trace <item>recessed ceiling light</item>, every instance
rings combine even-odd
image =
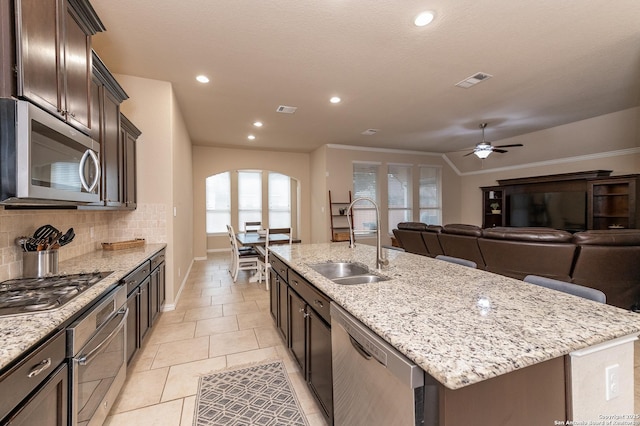
[[[263,125],[263,123],[259,121],[256,121],[252,124],[256,127],[262,127]]]
[[[252,135],[248,135],[248,139],[251,140],[255,140],[256,138],[256,136]]]
[[[210,81],[209,78],[203,75],[198,75],[196,78],[197,81],[201,83],[208,83]]]
[[[425,11],[416,16],[414,23],[416,26],[421,27],[425,26],[429,24],[433,21],[434,17],[434,13],[430,11]]]
[[[341,102],[341,98],[336,96],[330,98],[330,102],[336,104]]]

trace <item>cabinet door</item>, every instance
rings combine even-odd
[[[279,276],[271,269],[269,269],[270,295],[270,313],[277,327],[278,327],[278,310],[279,300],[278,296],[279,284]]]
[[[136,139],[128,133],[124,133],[124,186],[124,197],[125,203],[128,208],[136,208],[137,202],[137,198],[136,189],[137,185],[136,180]]]
[[[162,262],[158,268],[159,270],[159,309],[160,311],[165,302],[166,298],[166,291],[165,287],[166,279],[166,263]]]
[[[91,98],[89,89],[91,78],[91,40],[89,35],[82,29],[77,16],[69,4],[65,1],[64,30],[64,78],[65,82],[64,89],[64,99],[63,104],[66,111],[66,118],[69,123],[82,130],[89,131],[90,127],[89,115]]]
[[[138,305],[138,288],[127,298],[127,305],[129,312],[127,319],[126,341],[127,347],[127,363],[130,362],[137,350],[138,346],[138,312],[139,314]]]
[[[103,110],[102,123],[102,135],[101,146],[103,154],[102,162],[103,184],[103,200],[107,206],[123,206],[122,160],[123,155],[121,141],[119,120],[120,114],[120,103],[113,95],[103,88],[102,91],[102,106]]]
[[[29,426],[33,425],[44,426],[66,426],[69,406],[68,401],[68,368],[66,363],[58,367],[44,383],[24,404],[10,419],[6,419],[7,424],[18,426]]]
[[[150,326],[154,323],[160,310],[160,268],[156,268],[152,273],[151,278],[150,288],[151,293],[150,308]]]
[[[283,337],[285,343],[289,343],[289,325],[290,311],[288,299],[288,287],[286,281],[285,283],[280,277],[278,280],[278,295],[279,301],[277,325],[278,329]]]
[[[140,286],[139,298],[139,324],[140,336],[139,341],[141,345],[144,338],[150,326],[150,303],[151,299],[149,285],[150,287],[150,277],[147,277]]]
[[[333,418],[333,395],[332,372],[331,335],[331,329],[316,312],[308,308],[309,312],[308,321],[309,326],[308,329],[307,349],[308,357],[307,370],[308,384],[321,404],[327,418]]]
[[[306,380],[305,370],[306,362],[306,315],[306,303],[293,291],[289,289],[288,294],[290,318],[290,349],[301,369]]]
[[[18,41],[18,95],[27,98],[38,105],[62,118],[64,115],[60,106],[61,100],[59,96],[61,91],[62,77],[60,66],[62,60],[60,56],[61,48],[58,32],[58,12],[63,6],[63,0],[21,0],[19,4],[20,10],[15,10],[19,19],[16,30]]]

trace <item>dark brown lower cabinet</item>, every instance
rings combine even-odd
[[[68,422],[68,367],[66,362],[57,368],[46,380],[42,386],[33,394],[29,398],[10,418],[6,419],[4,424],[9,424],[13,426],[28,426],[32,425],[45,426],[66,426]]]
[[[290,317],[290,348],[293,355],[301,368],[306,380],[305,368],[306,364],[306,304],[303,299],[298,296],[293,290],[289,289],[288,293]]]
[[[150,277],[147,277],[140,286],[139,291],[139,337],[141,343],[146,334],[150,327]]]
[[[278,317],[277,326],[279,331],[283,338],[286,344],[289,340],[289,319],[290,317],[288,303],[288,286],[286,282],[282,278],[278,277],[277,281],[278,291]]]
[[[278,282],[279,276],[272,270],[274,269],[269,269],[270,297],[270,313],[277,327],[278,321],[278,304],[279,302],[278,297],[278,293],[279,287]]]
[[[138,303],[139,289],[137,289],[129,295],[127,299],[127,307],[129,310],[127,321],[126,341],[127,345],[127,363],[130,362],[139,345],[138,336],[138,322],[139,312]]]
[[[331,343],[331,328],[314,310],[307,306],[308,313],[307,322],[308,326],[307,345],[308,356],[307,357],[307,379],[309,386],[319,401],[327,416],[332,416],[333,410],[332,362]]]

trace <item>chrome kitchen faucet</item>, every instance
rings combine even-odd
[[[358,197],[351,202],[348,207],[346,213],[347,218],[349,226],[350,242],[349,248],[355,248],[354,236],[354,232],[350,216],[350,212],[355,203],[359,201],[369,201],[374,205],[376,213],[376,234],[377,238],[376,253],[376,269],[381,270],[383,266],[388,266],[388,259],[384,258],[381,248],[380,225],[380,216],[379,209],[377,204],[372,198],[366,197]]]

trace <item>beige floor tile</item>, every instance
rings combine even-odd
[[[302,376],[298,373],[289,373],[289,378],[297,395],[302,408],[304,413],[307,415],[315,413],[320,413],[320,408],[315,401],[306,383],[302,378]]]
[[[215,335],[210,337],[209,357],[213,357],[237,353],[252,350],[259,349],[257,338],[253,330],[251,329]]]
[[[139,372],[135,372],[129,375],[121,392],[112,409],[112,413],[119,413],[136,409],[160,403],[160,401],[169,370],[168,368],[159,369]]]
[[[156,323],[157,325],[174,324],[179,323],[184,321],[185,313],[178,311],[173,310],[175,311],[162,312],[159,317]]]
[[[269,294],[266,290],[262,288],[254,289],[241,290],[245,301],[252,301],[250,300],[258,301],[269,300]]]
[[[212,300],[212,305],[234,304],[235,303],[243,303],[244,299],[241,293],[234,293],[230,294],[226,294],[211,296]]]
[[[327,426],[327,421],[326,423],[324,416],[319,412],[315,412],[317,413],[306,414],[305,412],[305,415],[309,424],[309,426]]]
[[[193,338],[194,336],[196,326],[196,322],[183,322],[181,323],[155,326],[152,328],[148,343],[151,344],[155,344],[164,343]]]
[[[259,363],[279,358],[278,357],[275,348],[264,348],[255,350],[243,352],[235,354],[227,355],[227,361],[228,367],[234,367],[241,366],[247,364]]]
[[[234,316],[227,316],[229,317],[224,317],[208,319],[197,321],[197,324],[195,332],[195,337],[206,336],[216,334],[225,333],[238,330],[237,318]]]
[[[244,329],[258,327],[274,322],[272,318],[268,312],[258,311],[256,306],[252,312],[244,314],[238,314],[237,316],[239,329]]]
[[[145,343],[142,348],[140,348],[138,352],[134,357],[131,364],[128,367],[127,375],[132,372],[149,370],[150,369],[160,344],[151,344]]]
[[[166,401],[196,395],[198,383],[200,376],[225,369],[226,367],[226,359],[223,355],[222,357],[211,358],[204,360],[178,365],[170,367],[166,383],[162,397],[162,401]]]
[[[190,397],[184,398],[183,401],[182,417],[181,418],[180,426],[192,426],[194,420],[196,397],[191,395]]]
[[[209,338],[206,336],[190,339],[160,344],[158,351],[151,368],[154,369],[208,358],[209,354]]]
[[[117,414],[107,417],[104,426],[140,426],[179,425],[181,420],[183,401],[180,399],[143,408]]]
[[[180,297],[178,304],[175,311],[183,311],[194,308],[198,307],[211,306],[211,296],[201,296],[199,297]]]
[[[190,298],[199,297],[203,295],[203,289],[191,287],[192,286],[185,286],[185,287],[182,291],[180,297],[183,298]]]
[[[258,304],[258,309],[263,312],[269,312],[270,310],[270,300],[268,299],[264,300],[256,300],[257,306]]]
[[[232,291],[230,287],[220,287],[218,288],[209,288],[201,290],[203,296],[213,296],[228,295],[232,294]]]
[[[283,344],[283,339],[279,333],[274,325],[271,325],[272,321],[268,322],[265,322],[263,326],[255,327],[254,331],[258,341],[258,343],[261,348],[270,347],[274,347]]]
[[[229,316],[241,314],[252,313],[258,310],[257,304],[253,301],[245,302],[244,301],[239,303],[225,303],[223,306],[223,316]]]
[[[301,370],[300,367],[289,350],[282,341],[279,345],[275,346],[275,349],[278,355],[278,357],[284,361],[285,367],[288,373],[296,373],[301,374]]]
[[[186,311],[184,319],[186,321],[194,321],[213,318],[224,316],[223,315],[222,305],[216,305],[212,306],[198,308],[194,308]]]

